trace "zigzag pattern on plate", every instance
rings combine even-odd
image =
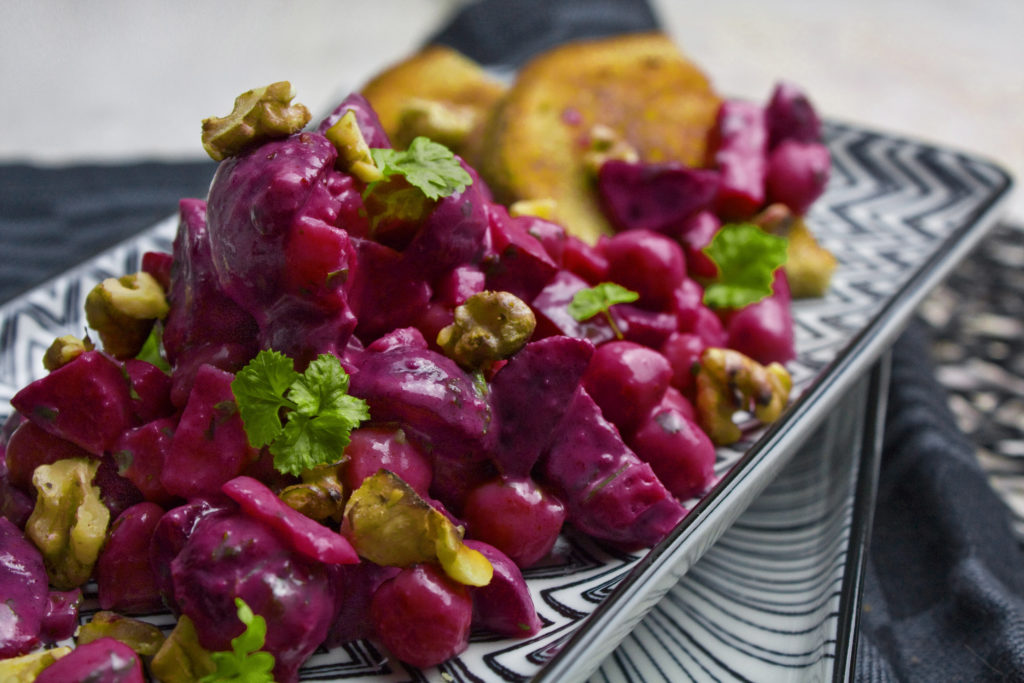
[[[843,125],[829,124],[825,131],[833,156],[833,176],[827,193],[808,217],[815,232],[840,260],[830,293],[820,300],[798,302],[794,305],[798,358],[791,366],[797,395],[822,378],[858,335],[865,331],[917,272],[942,255],[945,246],[971,227],[1008,186],[1008,179],[1000,169],[971,157]],[[336,680],[363,676],[382,681],[444,679],[448,681],[524,680],[538,674],[642,556],[616,553],[567,535],[550,563],[527,575],[545,627],[537,637],[522,642],[478,636],[467,652],[434,671],[419,672],[387,659],[368,643],[314,655],[303,672],[304,680]],[[22,386],[42,374],[41,354],[56,335],[82,332],[81,300],[100,279],[136,270],[142,254],[149,249],[167,250],[174,233],[175,220],[169,219],[126,243],[0,309],[0,416],[9,411],[9,398]],[[737,605],[731,613],[719,599],[727,581],[739,586],[746,580],[741,574],[708,576],[702,567],[689,584],[692,595],[682,600],[677,593],[637,631],[662,640],[665,652],[686,641],[694,654],[684,665],[710,671],[712,641],[763,662],[810,661],[829,657],[834,644],[826,639],[812,650],[789,653],[790,638],[781,638],[766,652],[755,644],[741,645],[734,636],[738,623],[783,611],[782,605],[766,606],[738,586],[725,591]],[[783,628],[833,630],[836,615],[815,601],[790,606],[802,625]],[[841,542],[825,557],[809,562],[803,571],[836,572],[846,547]],[[737,448],[720,452],[715,472],[722,475],[732,468],[757,436],[756,431]],[[693,616],[692,600],[706,602],[692,632],[677,633],[669,644],[668,628]],[[788,582],[798,578],[785,563],[763,569]],[[812,534],[835,521],[808,519]],[[783,504],[785,509],[800,502],[795,498]],[[729,678],[731,669],[726,666],[720,676]],[[773,533],[770,525],[757,533]]]

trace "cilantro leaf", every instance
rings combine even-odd
[[[242,633],[231,640],[232,650],[228,652],[212,652],[210,656],[217,668],[214,672],[203,677],[200,683],[273,683],[272,671],[276,660],[271,653],[262,650],[265,643],[266,631],[266,620],[260,615],[256,615],[241,598],[235,597],[238,618],[246,627]]]
[[[574,319],[581,322],[589,319],[599,314],[603,314],[618,339],[622,339],[622,334],[610,313],[611,306],[620,303],[629,303],[635,301],[639,298],[639,294],[616,283],[610,282],[603,282],[593,287],[580,290],[576,292],[568,307],[568,311]]]
[[[274,458],[274,468],[283,473],[299,475],[305,469],[337,461],[350,440],[350,432],[369,417],[369,408],[364,400],[348,395],[349,378],[336,357],[324,353],[311,362],[303,374],[296,372],[291,359],[275,351],[262,351],[237,374],[232,387],[250,443],[255,447],[269,446]]]
[[[718,278],[705,288],[704,303],[710,307],[738,309],[767,297],[772,293],[772,285],[775,271],[786,262],[787,242],[785,238],[769,234],[754,224],[745,223],[724,225],[703,252],[714,261],[718,269]]]
[[[170,374],[171,370],[170,365],[162,353],[162,334],[163,326],[160,324],[155,324],[136,357],[137,359],[150,363],[159,368],[166,373]]]
[[[400,174],[411,185],[420,189],[424,195],[431,199],[436,199],[452,195],[463,190],[472,183],[472,178],[448,148],[425,137],[421,136],[415,138],[406,150],[400,150],[381,148],[372,148],[370,152],[374,162],[385,178]],[[373,183],[367,191],[372,191]]]
[[[230,386],[235,396],[250,444],[257,449],[269,444],[281,434],[283,427],[280,414],[282,408],[293,408],[294,404],[285,398],[285,394],[299,376],[291,359],[277,351],[262,351],[238,373]]]

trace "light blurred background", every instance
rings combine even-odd
[[[300,98],[315,114],[327,111],[349,90],[357,87],[371,74],[422,44],[464,0],[376,0],[372,2],[253,0],[155,2],[119,0],[29,2],[0,0],[0,163],[17,160],[44,163],[198,158],[200,119],[229,112],[236,93],[277,80],[292,80]],[[1018,0],[862,0],[856,3],[825,0],[720,0],[713,2],[654,0],[653,8],[684,51],[702,66],[722,94],[765,99],[776,79],[785,78],[803,85],[824,115],[979,154],[1004,164],[1020,181],[1024,173],[1024,4]],[[1016,191],[1008,210],[1016,222],[1024,221],[1024,193]]]

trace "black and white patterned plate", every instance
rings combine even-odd
[[[813,208],[810,221],[820,241],[836,255],[839,263],[830,292],[823,298],[794,305],[798,358],[791,366],[795,398],[781,421],[754,433],[734,448],[720,449],[716,466],[720,481],[667,539],[649,552],[624,554],[567,534],[548,563],[526,573],[544,628],[529,640],[502,640],[478,633],[467,652],[430,671],[417,671],[391,660],[373,643],[361,642],[314,655],[303,670],[303,680],[567,681],[588,678],[768,486],[809,440],[821,444],[848,427],[828,421],[843,397],[851,395],[929,290],[964,256],[990,226],[1012,183],[1006,173],[994,164],[967,154],[831,122],[825,132],[833,157],[833,173],[827,193]],[[712,666],[745,651],[757,667],[769,662],[792,679],[803,668],[810,678],[820,679],[820,662],[833,659],[843,648],[839,615],[831,606],[835,593],[814,581],[799,589],[803,572],[825,568],[841,580],[852,525],[840,520],[836,545],[803,555],[798,537],[784,534],[802,519],[809,537],[828,538],[836,518],[814,514],[806,505],[821,498],[815,486],[850,486],[850,475],[819,478],[814,487],[797,469],[791,486],[770,490],[758,503],[748,537],[762,543],[776,535],[776,547],[793,547],[794,564],[762,562],[742,538],[745,526],[737,526],[724,544],[659,606],[601,672],[611,680],[632,669],[613,669],[627,650],[689,652],[685,657],[630,659],[650,674],[672,660],[681,676],[744,679],[744,668]],[[9,398],[22,386],[42,374],[41,354],[57,334],[81,333],[83,296],[101,279],[136,270],[145,250],[168,250],[176,224],[169,218],[133,239],[0,308],[0,414],[9,410]],[[761,580],[774,577],[787,586],[792,603],[764,597]],[[750,572],[715,570],[715,558],[734,555],[751,565]],[[826,635],[811,653],[806,640],[786,636],[817,629]],[[861,453],[854,448],[850,460],[829,460],[836,468],[853,467]],[[787,626],[779,614],[805,611],[805,616]],[[848,490],[834,499],[841,510],[854,500]],[[752,638],[750,628],[772,636],[768,645]],[[673,638],[693,646],[681,649],[668,641]],[[815,604],[812,593],[825,596]]]

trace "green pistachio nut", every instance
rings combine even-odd
[[[64,335],[57,338],[46,351],[43,358],[43,365],[46,370],[52,371],[64,366],[85,352],[93,350],[94,346],[88,336],[81,339],[72,335]]]
[[[156,279],[143,271],[118,278],[108,278],[94,287],[86,297],[85,310],[88,325],[97,332],[105,350],[116,358],[123,359],[135,357],[140,351],[149,335],[156,320],[164,318],[168,314],[169,307],[163,288]]]
[[[98,611],[90,621],[80,627],[76,639],[78,645],[83,645],[104,637],[110,637],[128,646],[141,656],[151,657],[157,653],[166,639],[160,628],[152,624],[109,611]]]
[[[368,184],[380,181],[384,176],[373,160],[369,146],[361,132],[354,112],[350,109],[334,124],[325,132],[325,136],[338,151],[337,165],[343,170],[353,175],[361,181]]]
[[[36,467],[33,476],[33,484],[38,493],[34,508],[26,524],[25,532],[41,552],[52,585],[59,590],[69,590],[85,584],[89,579],[105,539],[111,514],[100,498],[100,488],[91,484],[99,465],[99,460],[83,458],[71,458]]]
[[[437,342],[445,354],[464,368],[473,371],[485,369],[491,362],[510,357],[523,347],[529,340],[536,326],[536,319],[533,312],[527,304],[511,293],[499,291],[484,291],[471,296],[465,303],[455,309],[454,322],[440,331]]]
[[[202,143],[209,156],[217,161],[236,155],[251,146],[274,139],[283,138],[302,130],[312,117],[309,110],[300,103],[291,104],[294,94],[291,84],[287,81],[280,81],[267,86],[247,91],[236,98],[232,112],[224,117],[212,117],[202,120]]]
[[[174,628],[162,644],[150,663],[150,672],[154,678],[164,683],[193,683],[216,671],[216,666],[209,652],[201,646],[193,623],[187,615],[181,615]]]

